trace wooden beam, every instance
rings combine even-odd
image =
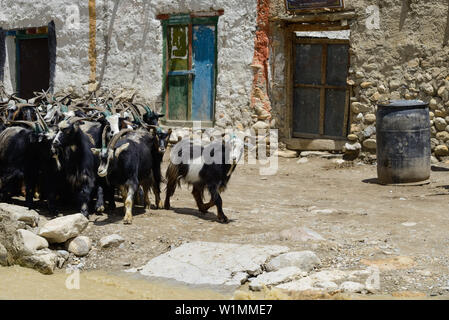
[[[342,26],[339,24],[293,24],[289,26],[289,30],[292,32],[311,31],[335,31],[348,30],[351,28],[347,25],[348,26]]]
[[[89,55],[90,71],[90,75],[89,79],[92,84],[96,81],[96,67],[97,63],[96,40],[96,0],[89,0],[89,49],[88,53]]]
[[[346,90],[347,88],[347,86],[337,86],[324,84],[324,85],[306,84],[295,84],[294,87],[297,88],[306,88],[321,89],[321,88],[337,90]]]
[[[307,44],[318,44],[322,43],[333,44],[348,44],[349,46],[349,40],[341,39],[336,39],[318,38],[297,38],[296,41],[296,43]]]
[[[281,21],[287,23],[298,23],[329,22],[334,22],[342,20],[348,20],[353,19],[357,17],[357,15],[353,9],[349,11],[339,12],[328,13],[310,14],[306,14],[291,16],[286,16],[276,17],[271,21]]]

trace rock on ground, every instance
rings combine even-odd
[[[283,150],[278,150],[275,155],[276,155],[283,158],[296,158],[298,157],[298,153],[295,151],[290,150],[286,150],[282,151]]]
[[[288,267],[296,267],[306,272],[310,272],[316,267],[321,264],[321,262],[314,252],[308,251],[302,251],[300,252],[290,252],[282,254],[274,258],[269,262],[265,266],[267,271],[276,271]]]
[[[0,266],[7,266],[8,264],[8,253],[5,247],[0,243]]]
[[[125,241],[120,235],[114,234],[112,235],[106,236],[101,238],[99,242],[101,248],[117,247]]]
[[[87,226],[89,222],[88,219],[81,214],[74,214],[54,219],[48,222],[42,227],[40,228],[39,235],[47,239],[51,243],[63,243],[69,239],[77,237]]]
[[[328,282],[332,282],[344,279],[349,276],[346,272],[339,270],[324,270],[319,272],[315,273],[301,279],[286,283],[276,286],[276,288],[288,291],[298,292],[305,291],[314,290],[319,291],[323,291],[323,283]]]
[[[150,261],[141,269],[140,273],[145,276],[171,279],[194,285],[231,286],[240,286],[248,275],[259,275],[262,271],[262,265],[270,258],[289,251],[287,247],[279,246],[261,246],[204,242],[194,242],[185,244],[169,252],[155,258]]]
[[[279,239],[282,240],[289,240],[302,242],[309,241],[320,241],[325,240],[321,235],[314,231],[306,227],[295,227],[297,228],[288,229],[281,231],[279,235]]]
[[[57,252],[58,256],[64,259],[64,260],[68,260],[70,255],[70,253],[68,251],[64,250],[57,250]]]
[[[363,284],[355,282],[347,281],[345,282],[343,282],[340,286],[340,290],[344,291],[342,292],[353,293],[361,293],[364,289],[365,291],[365,287]]]
[[[6,250],[7,254],[6,260],[8,261],[8,265],[12,265],[17,255],[18,250],[17,250],[15,241],[16,237],[16,230],[26,227],[25,223],[17,221],[13,218],[11,213],[4,210],[0,208],[0,242]]]
[[[249,286],[251,290],[258,291],[262,290],[263,286],[267,286],[268,287],[280,284],[285,282],[290,281],[300,276],[304,276],[308,274],[299,268],[293,266],[291,267],[283,268],[277,271],[264,273],[250,280]]]
[[[15,245],[18,251],[23,255],[31,255],[37,251],[37,250],[44,249],[48,248],[49,245],[46,239],[35,234],[27,230],[21,229],[16,231],[15,241]]]
[[[17,259],[16,263],[23,267],[33,268],[39,271],[44,274],[53,274],[54,271],[58,263],[58,258],[57,254],[48,249],[44,249],[38,251],[32,255],[23,256]]]
[[[20,206],[4,203],[0,203],[0,210],[7,212],[10,212],[14,220],[21,221],[28,225],[32,227],[36,227],[38,225],[39,219],[39,215],[36,211],[27,209],[27,208]]]
[[[68,251],[80,257],[85,256],[89,253],[92,247],[92,243],[91,239],[85,236],[78,236],[78,237],[68,240],[65,245],[67,250]]]
[[[322,289],[325,291],[334,291],[338,289],[339,287],[335,282],[329,281],[321,281],[314,283],[314,287],[319,288],[317,289]]]

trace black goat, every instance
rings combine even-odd
[[[184,140],[175,145],[170,158],[170,163],[166,173],[167,187],[166,197],[164,205],[165,209],[170,209],[170,198],[173,196],[177,186],[183,180],[193,186],[192,193],[199,209],[202,213],[206,213],[211,207],[216,206],[218,219],[222,223],[228,222],[228,219],[224,213],[222,207],[222,200],[220,195],[226,188],[232,174],[243,153],[243,143],[234,137],[230,142],[213,142],[206,147],[194,144],[188,140]],[[203,203],[205,189],[208,190],[211,196],[211,201],[207,204]]]
[[[54,214],[55,210],[56,186],[54,177],[58,175],[58,170],[57,159],[51,151],[51,134],[37,133],[35,124],[26,122],[22,122],[23,125],[27,125],[31,128],[26,128],[17,126],[6,128],[0,135],[0,191],[4,198],[8,198],[19,193],[23,182],[25,183],[26,197],[26,204],[29,208],[33,208],[33,196],[36,188],[39,182],[44,181],[46,182],[40,186],[40,192],[46,195],[48,200],[48,205],[50,213]]]
[[[103,196],[103,189],[100,185],[96,174],[99,163],[98,159],[92,154],[91,149],[95,147],[98,142],[92,134],[95,130],[101,132],[101,124],[89,127],[82,119],[76,117],[62,121],[59,125],[59,130],[53,142],[53,148],[58,153],[66,179],[72,192],[76,194],[81,213],[87,217],[89,214],[89,204],[93,199],[97,190],[97,209],[104,209]],[[80,126],[85,126],[83,130]]]
[[[93,148],[92,152],[100,157],[100,165],[98,169],[98,175],[101,177],[106,177],[112,186],[120,189],[123,200],[125,204],[125,211],[124,224],[132,224],[132,211],[135,194],[141,185],[144,191],[145,206],[148,210],[150,207],[149,190],[154,184],[154,180],[157,179],[157,168],[159,168],[159,179],[160,177],[160,168],[157,139],[156,135],[145,130],[139,130],[135,131],[129,129],[121,131],[113,137],[107,148],[101,149]],[[156,199],[161,197],[157,194]]]

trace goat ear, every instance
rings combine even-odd
[[[96,156],[99,156],[101,152],[101,149],[93,148],[91,148],[92,153]]]
[[[159,118],[165,117],[165,114],[160,114],[156,116]]]

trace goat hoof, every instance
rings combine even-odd
[[[101,207],[96,208],[96,212],[99,213],[104,213],[105,209],[105,207],[103,206],[99,206]]]
[[[218,221],[221,223],[228,223],[229,221],[227,217],[223,215],[223,216],[218,217]]]
[[[123,222],[123,224],[127,225],[131,225],[132,224],[132,220],[128,219],[124,219]]]

